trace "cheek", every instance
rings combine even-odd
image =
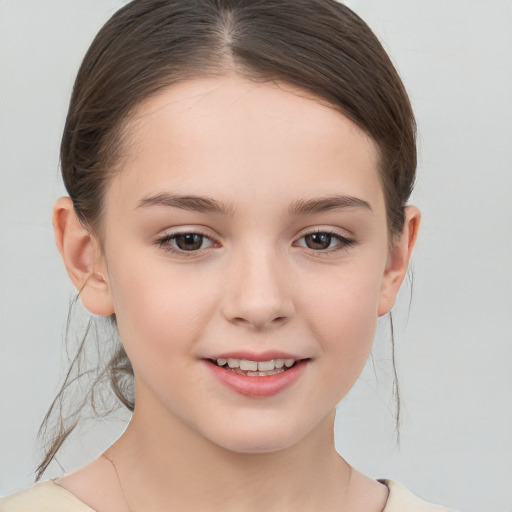
[[[333,372],[339,379],[341,375],[345,376],[348,382],[353,382],[364,366],[374,338],[378,316],[377,315],[382,273],[379,269],[384,266],[376,260],[372,265],[367,265],[362,262],[339,268],[336,273],[331,273],[323,279],[319,276],[308,283],[303,292],[302,308],[310,312],[304,316],[319,343],[319,347],[325,356],[331,357]]]
[[[214,300],[212,296],[214,292],[200,276],[190,276],[184,271],[170,272],[170,265],[147,265],[129,266],[121,262],[115,265],[117,271],[109,275],[118,327],[123,344],[135,368],[155,363],[155,353],[157,361],[169,367],[176,361],[176,354],[189,353],[195,341],[201,337],[204,327],[212,313]]]

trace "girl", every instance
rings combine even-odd
[[[373,480],[357,472],[335,451],[333,439],[334,409],[356,381],[370,350],[378,318],[389,313],[405,275],[418,232],[420,212],[407,204],[414,182],[416,162],[414,118],[405,90],[387,55],[368,27],[349,9],[331,0],[281,0],[262,2],[243,0],[135,0],[116,13],[100,32],[87,53],[76,81],[61,146],[62,173],[69,196],[58,200],[52,213],[57,245],[84,307],[93,315],[109,318],[118,330],[122,344],[107,366],[115,393],[134,412],[128,428],[115,444],[84,468],[53,481],[45,481],[0,502],[0,510],[105,511],[216,510],[431,511],[447,509],[422,502],[395,482]],[[66,430],[52,445],[41,468],[43,472],[66,436]]]

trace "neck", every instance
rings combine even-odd
[[[174,510],[221,510],[225,512],[237,510],[268,510],[330,510],[328,503],[347,503],[349,485],[351,478],[351,468],[336,452],[333,439],[334,421],[334,411],[327,417],[307,436],[294,445],[275,452],[250,454],[233,452],[218,446],[174,418],[157,419],[137,409],[126,432],[109,451],[117,466],[120,480],[130,509],[136,512],[140,510],[167,510],[171,502]]]

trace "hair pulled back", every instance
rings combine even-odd
[[[385,195],[389,228],[393,232],[400,232],[404,219],[404,207],[412,190],[416,169],[415,125],[413,113],[403,85],[387,54],[368,26],[346,6],[332,0],[135,0],[118,11],[97,35],[85,57],[75,83],[61,146],[61,160],[64,182],[80,220],[93,229],[100,226],[103,193],[106,181],[121,159],[123,125],[138,104],[163,88],[184,80],[234,71],[251,79],[281,81],[306,90],[327,101],[354,122],[376,142],[380,152],[380,169]]]
[[[104,190],[113,172],[122,172],[123,145],[126,141],[124,128],[138,104],[165,88],[188,79],[235,73],[254,80],[283,82],[303,89],[326,101],[354,122],[376,143],[380,155],[379,170],[385,197],[388,227],[391,234],[399,234],[404,222],[404,209],[413,187],[416,167],[415,120],[406,91],[386,52],[368,26],[350,9],[334,0],[133,0],[114,14],[99,32],[85,56],[75,82],[61,145],[61,163],[64,182],[80,221],[95,234],[100,235]],[[120,346],[102,374],[107,373],[117,397],[129,408],[133,408],[133,400],[120,381],[127,376],[133,377],[130,362]],[[60,429],[38,470],[40,476],[74,426],[64,427],[61,416]],[[45,427],[56,401],[43,422]],[[67,386],[70,373],[56,400]]]

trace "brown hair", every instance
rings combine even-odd
[[[112,173],[120,170],[123,151],[123,129],[132,112],[141,102],[165,87],[187,79],[234,72],[253,80],[284,82],[303,89],[326,101],[354,122],[375,141],[379,150],[381,178],[386,202],[388,226],[391,234],[400,233],[404,222],[404,209],[413,187],[416,167],[415,120],[406,91],[386,52],[368,26],[350,9],[334,0],[134,0],[119,10],[104,26],[94,40],[83,61],[74,86],[61,146],[61,159],[63,179],[78,216],[84,225],[99,235],[101,226],[103,191]],[[118,348],[100,376],[109,375],[114,392],[128,408],[133,408],[133,396],[127,396],[122,379],[132,375],[131,365],[122,347]],[[61,412],[59,428],[38,470],[38,479],[76,424],[64,425]],[[45,428],[71,378],[69,374],[43,423]]]

